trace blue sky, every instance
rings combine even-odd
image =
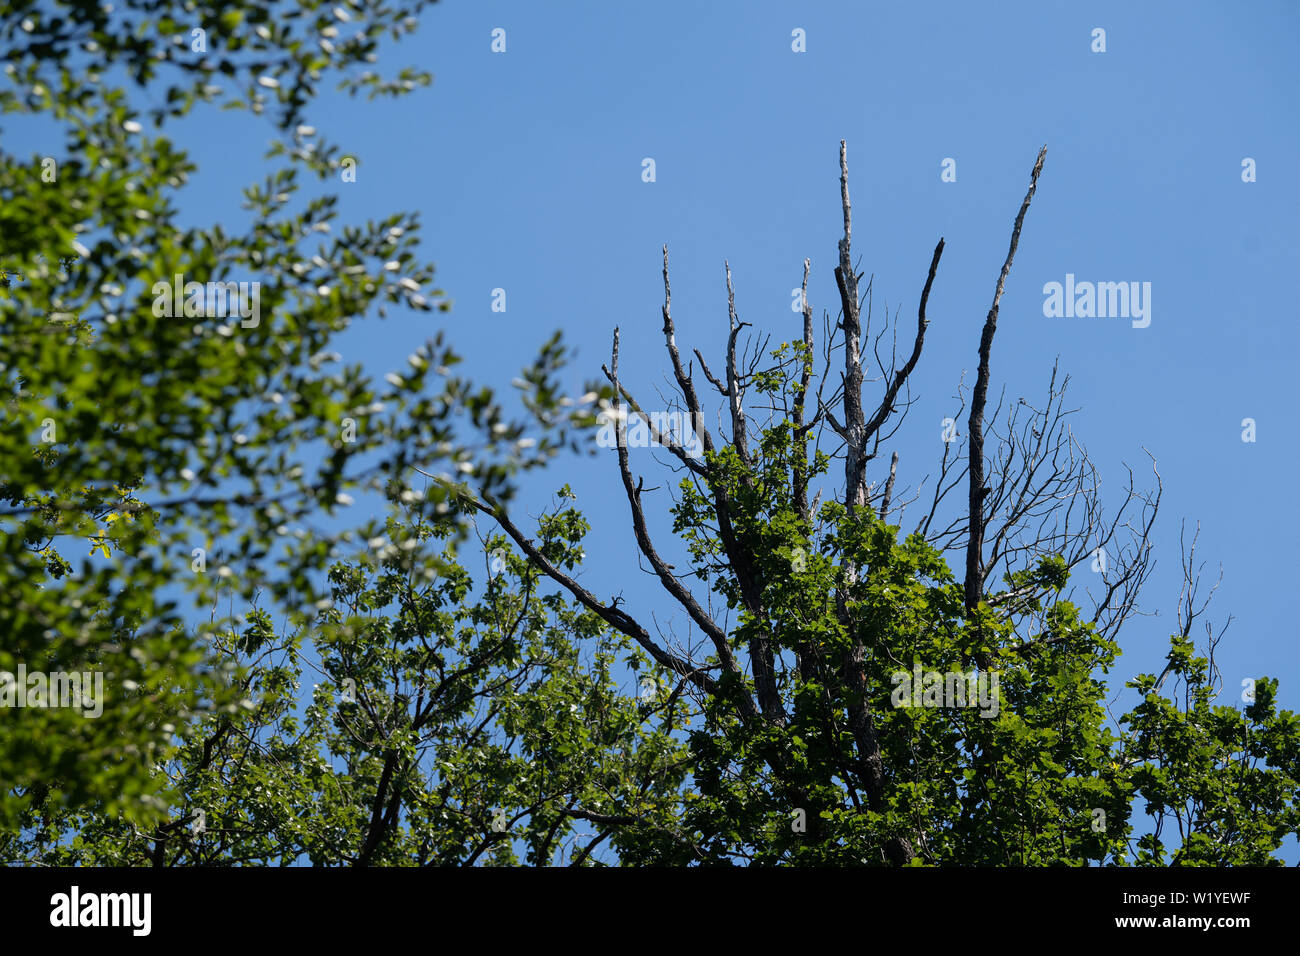
[[[337,348],[382,376],[439,328],[446,328],[471,377],[503,389],[555,328],[580,350],[570,387],[599,376],[615,325],[623,330],[622,378],[649,405],[668,368],[661,332],[660,246],[669,245],[678,340],[720,365],[728,323],[722,261],[730,260],[739,316],[778,341],[799,333],[790,302],[806,256],[813,261],[809,295],[817,317],[837,310],[833,270],[840,228],[838,146],[847,139],[856,255],[875,284],[876,308],[900,309],[905,350],[932,250],[941,235],[947,244],[931,298],[926,349],[911,381],[917,401],[899,438],[900,485],[914,488],[939,460],[940,428],[963,370],[973,380],[979,333],[1038,147],[1049,151],[1002,305],[992,364],[994,394],[1042,398],[1054,358],[1069,375],[1073,426],[1102,472],[1108,502],[1118,504],[1126,461],[1148,485],[1150,450],[1166,488],[1154,541],[1158,566],[1144,593],[1143,608],[1160,614],[1128,623],[1112,685],[1162,666],[1179,591],[1179,522],[1200,523],[1208,587],[1225,571],[1210,617],[1235,619],[1218,656],[1230,704],[1243,677],[1281,676],[1283,705],[1298,706],[1289,529],[1297,522],[1292,426],[1300,186],[1285,165],[1300,153],[1295,46],[1300,10],[1294,3],[940,3],[834,3],[437,3],[414,36],[386,49],[386,72],[409,63],[434,72],[434,84],[399,100],[367,102],[329,94],[309,110],[309,120],[361,160],[356,184],[336,184],[344,222],[415,208],[424,216],[424,247],[453,311],[360,323]],[[591,460],[566,460],[527,481],[517,514],[537,510],[567,481],[593,525],[582,581],[598,595],[621,594],[638,617],[685,620],[639,566],[612,452]],[[187,221],[242,224],[237,191],[260,176],[269,126],[241,115],[204,113],[176,129],[201,169],[182,199]],[[1151,325],[1138,329],[1122,318],[1046,318],[1043,286],[1069,274],[1082,280],[1151,282]],[[632,458],[650,486],[665,475],[645,449]],[[492,29],[506,30],[506,53],[491,52]],[[492,289],[506,289],[507,312],[492,312]],[[673,561],[666,521],[657,522],[658,541]],[[1242,442],[1242,419],[1257,422],[1257,441]],[[956,160],[956,182],[940,181],[944,159]],[[1257,163],[1257,182],[1241,181],[1245,157]],[[656,182],[642,182],[643,158],[655,159]],[[1105,29],[1106,52],[1092,52],[1094,28]],[[806,52],[791,51],[794,29],[806,31]]]
[[[1294,43],[1300,11],[1283,2],[1230,8],[1206,4],[998,4],[995,13],[961,4],[657,4],[651,12],[612,5],[439,4],[398,57],[434,71],[434,85],[397,104],[332,106],[322,124],[364,157],[344,213],[413,206],[425,213],[427,249],[455,306],[448,319],[453,340],[482,378],[503,384],[552,329],[561,328],[582,354],[574,388],[607,360],[612,327],[622,326],[624,378],[648,401],[668,368],[660,331],[660,245],[669,245],[678,336],[712,359],[721,356],[727,327],[723,259],[730,260],[740,317],[778,338],[798,332],[789,304],[805,256],[812,259],[810,298],[816,311],[836,309],[833,267],[840,227],[837,144],[848,140],[855,248],[878,296],[911,323],[936,239],[947,243],[929,307],[930,333],[912,384],[919,399],[900,438],[900,482],[918,483],[938,459],[940,426],[963,369],[973,378],[979,333],[1038,146],[1050,149],[1001,309],[992,380],[1012,398],[1043,396],[1053,359],[1070,375],[1074,422],[1116,503],[1126,461],[1149,484],[1145,447],[1156,457],[1166,490],[1155,539],[1158,567],[1144,594],[1156,617],[1129,622],[1118,676],[1161,667],[1178,595],[1179,521],[1202,524],[1198,547],[1211,585],[1222,562],[1225,576],[1210,614],[1236,617],[1219,657],[1228,688],[1255,674],[1294,675],[1297,656],[1289,614],[1286,528],[1298,510],[1288,488],[1296,457],[1287,439],[1297,245],[1291,224],[1300,194],[1285,165],[1298,148]],[[565,479],[594,523],[584,581],[598,594],[623,593],[640,612],[668,612],[654,582],[640,573],[611,454],[556,470],[528,486],[535,509]],[[1138,329],[1122,318],[1045,318],[1042,287],[1070,273],[1081,280],[1151,282],[1151,325]],[[405,355],[396,324],[356,345],[379,363]],[[491,289],[507,289],[507,312],[491,312]],[[956,159],[957,182],[941,183],[941,161]],[[489,50],[494,27],[506,29],[506,53]],[[806,30],[807,53],[791,52],[792,29]],[[1242,442],[1242,418],[1256,419],[1257,442]],[[1106,29],[1106,53],[1091,52],[1093,28]],[[1257,182],[1241,181],[1243,158],[1257,161]],[[656,182],[641,181],[642,158],[656,160]],[[660,473],[645,451],[633,460],[650,476]]]

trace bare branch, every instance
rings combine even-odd
[[[985,485],[984,460],[984,416],[990,372],[990,356],[1000,302],[1018,243],[1023,222],[1036,188],[1045,159],[1046,146],[1040,150],[1031,175],[1031,182],[1015,221],[1009,249],[996,285],[994,298],[983,329],[979,350],[980,362],[973,394],[969,423],[969,492],[968,499],[970,527],[966,558],[965,601],[967,612],[972,612],[981,600],[983,579],[981,570],[984,527],[984,501],[991,490]]]
[[[639,548],[649,561],[665,590],[676,599],[713,643],[722,666],[731,673],[739,675],[740,671],[724,632],[704,611],[687,588],[673,575],[672,571],[656,551],[650,538],[641,501],[642,482],[633,483],[624,426],[620,414],[618,369],[619,355],[619,331],[616,327],[613,340],[610,377],[615,389],[614,407],[616,418],[617,454],[620,473],[632,513],[634,532]],[[740,705],[749,719],[755,716],[755,708],[748,694],[744,694]]]
[[[941,237],[935,249],[918,307],[918,324],[912,352],[906,364],[896,372],[875,414],[865,426],[862,439],[864,443],[872,438],[895,410],[895,405],[899,391],[917,364],[921,353],[928,321],[926,314],[926,307],[944,246],[944,241]]]
[[[897,467],[899,457],[897,451],[892,454],[889,477],[887,481],[879,514],[881,520],[884,520],[889,510],[895,483]]]
[[[531,540],[526,538],[510,518],[505,508],[486,492],[482,492],[482,499],[470,495],[450,484],[443,482],[449,490],[481,512],[494,519],[537,567],[572,594],[577,600],[607,623],[636,641],[661,665],[690,680],[704,693],[715,696],[718,692],[717,683],[689,662],[678,657],[657,644],[643,626],[615,605],[605,604],[548,560]],[[426,475],[434,480],[443,481],[434,475]]]

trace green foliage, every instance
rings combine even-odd
[[[1297,833],[1297,726],[1294,714],[1273,712],[1273,684],[1260,682],[1256,702],[1244,710],[1212,706],[1214,692],[1205,666],[1185,639],[1173,638],[1172,671],[1188,681],[1183,707],[1156,692],[1150,674],[1129,683],[1147,697],[1115,724],[1108,717],[1106,677],[1121,652],[1060,596],[1070,575],[1063,557],[1049,554],[1006,579],[1006,590],[966,615],[961,588],[940,553],[918,534],[905,537],[866,508],[852,512],[834,501],[804,519],[791,492],[802,452],[791,440],[791,422],[777,419],[761,431],[748,467],[731,445],[709,457],[709,479],[683,481],[673,528],[690,547],[697,574],[738,613],[730,637],[738,655],[768,635],[776,642],[777,680],[787,719],[784,726],[743,719],[734,701],[758,690],[750,677],[705,701],[702,725],[690,731],[694,791],[684,797],[681,813],[695,845],[676,849],[672,862],[843,865],[883,863],[882,846],[899,837],[913,842],[920,865],[1258,864],[1270,861],[1287,835]],[[914,666],[942,673],[997,675],[997,706],[898,706],[891,693]],[[850,723],[856,697],[841,668],[855,635],[867,649],[865,697],[874,719],[886,778],[881,806],[872,808]],[[742,582],[719,536],[713,505],[720,490],[728,502],[731,528],[762,590],[755,602],[767,615],[756,620],[741,597]],[[1178,850],[1167,856],[1159,839],[1166,816],[1179,822]],[[1151,815],[1157,836],[1135,837],[1143,811]],[[774,392],[792,391],[790,377],[764,385]],[[653,864],[664,859],[628,854],[624,862]],[[814,476],[826,469],[820,457],[810,468]]]
[[[19,0],[0,15],[8,59],[0,113],[53,120],[64,135],[59,156],[0,156],[0,669],[105,675],[102,716],[63,706],[0,709],[0,861],[65,865],[234,865],[711,864],[879,865],[905,840],[913,865],[1262,865],[1300,828],[1300,723],[1277,705],[1277,681],[1257,680],[1243,709],[1219,705],[1213,663],[1180,634],[1170,640],[1170,692],[1150,673],[1127,682],[1139,701],[1113,721],[1106,706],[1120,649],[1064,597],[1071,570],[1061,554],[1039,554],[971,612],[943,555],[920,534],[906,535],[868,508],[803,505],[802,489],[829,476],[831,456],[807,452],[799,425],[775,413],[744,451],[723,443],[681,482],[671,519],[692,563],[683,576],[707,587],[728,610],[724,645],[742,662],[772,654],[775,704],[756,714],[757,675],[701,650],[690,674],[652,659],[622,613],[553,583],[583,570],[588,523],[567,485],[530,540],[483,531],[478,569],[468,499],[507,503],[519,470],[542,466],[595,420],[557,385],[568,353],[557,334],[517,380],[522,417],[514,420],[491,390],[454,374],[459,357],[439,335],[378,382],[329,351],[337,334],[394,306],[429,313],[450,306],[417,253],[418,216],[400,212],[361,224],[338,223],[335,194],[302,186],[335,178],[347,157],[303,121],[327,74],[349,92],[397,96],[428,79],[408,68],[385,80],[370,68],[380,35],[409,33],[424,3],[201,4]],[[162,134],[167,122],[211,105],[272,114],[266,177],[245,191],[246,231],[179,225],[178,205],[195,164]],[[155,315],[153,286],[178,274],[201,281],[258,280],[260,320]],[[812,348],[782,344],[748,385],[779,408],[814,362]],[[979,678],[973,697],[935,706],[949,685],[906,686],[919,671]],[[382,501],[384,523],[345,521],[353,493]],[[207,51],[191,49],[192,27],[206,28]],[[141,118],[131,106],[140,89],[152,108]]]
[[[277,631],[262,608],[245,614],[245,630],[222,632],[214,642],[219,672],[246,701],[244,708],[195,720],[180,734],[184,742],[157,770],[175,795],[168,822],[146,831],[97,807],[71,814],[35,804],[23,819],[26,838],[9,842],[8,857],[55,864],[128,865],[279,865],[301,858],[317,864],[445,865],[571,862],[589,855],[588,840],[603,814],[634,815],[640,823],[635,832],[620,830],[612,842],[652,852],[675,840],[673,812],[685,774],[682,745],[674,733],[688,706],[662,690],[665,674],[623,636],[610,633],[594,615],[538,588],[539,574],[496,537],[482,543],[501,563],[478,584],[454,555],[462,518],[435,514],[428,500],[405,505],[395,498],[384,543],[363,560],[334,563],[329,572],[333,606],[312,623],[299,616]],[[620,661],[632,663],[656,685],[655,692],[626,693],[615,673]],[[564,550],[580,545],[571,525],[556,520],[546,542]]]
[[[273,11],[256,4],[187,5],[129,0],[115,5],[65,0],[54,4],[8,3],[0,19],[6,62],[0,114],[54,123],[63,140],[51,157],[0,152],[0,587],[0,670],[100,672],[106,679],[107,706],[97,720],[68,708],[5,708],[0,726],[0,826],[10,826],[31,807],[98,805],[146,827],[163,819],[167,781],[153,770],[184,745],[179,728],[242,714],[240,689],[218,679],[210,656],[231,622],[218,616],[219,598],[261,608],[237,640],[251,654],[272,640],[270,618],[324,605],[324,572],[350,542],[373,538],[373,529],[345,521],[354,493],[379,492],[427,473],[466,472],[507,501],[512,473],[541,464],[566,444],[568,428],[591,423],[590,412],[563,402],[557,383],[567,352],[557,335],[521,377],[524,418],[512,421],[493,392],[454,374],[458,356],[437,335],[378,382],[330,350],[330,343],[356,319],[382,317],[392,305],[425,313],[450,306],[417,253],[418,216],[400,212],[361,224],[339,223],[334,193],[303,188],[301,174],[338,181],[342,155],[301,122],[320,83],[333,74],[345,90],[398,95],[423,79],[410,70],[384,81],[367,68],[382,33],[406,34],[424,3],[375,6],[305,2]],[[178,210],[195,163],[162,133],[169,120],[216,105],[259,112],[275,107],[266,178],[243,191],[251,225],[240,234],[220,225],[181,226]],[[180,315],[158,305],[155,283],[171,284],[176,274],[197,282],[259,282],[258,315]],[[193,27],[206,28],[207,52],[192,50]],[[445,507],[449,492],[440,484],[429,503]],[[131,106],[137,100],[158,104],[143,118]],[[525,442],[525,430],[540,426],[541,438]]]

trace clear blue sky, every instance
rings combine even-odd
[[[811,300],[817,315],[837,309],[833,269],[840,227],[838,141],[848,140],[856,257],[875,279],[876,299],[911,323],[935,241],[947,243],[929,307],[930,333],[912,384],[919,399],[900,438],[900,483],[914,487],[940,457],[939,428],[963,370],[973,379],[979,333],[1038,146],[1050,149],[1003,302],[992,364],[994,389],[1040,399],[1056,355],[1070,378],[1074,428],[1099,467],[1114,505],[1129,462],[1144,482],[1150,473],[1143,446],[1157,458],[1166,491],[1155,538],[1158,567],[1143,595],[1148,616],[1128,623],[1112,685],[1162,666],[1179,591],[1179,521],[1200,522],[1208,586],[1225,569],[1211,618],[1236,617],[1218,657],[1231,704],[1244,677],[1281,676],[1283,705],[1298,707],[1291,531],[1296,525],[1294,407],[1300,186],[1287,167],[1300,153],[1299,6],[1292,2],[970,3],[475,3],[451,1],[432,7],[415,36],[385,48],[385,73],[409,63],[434,72],[434,85],[397,101],[365,102],[330,93],[309,111],[310,121],[361,159],[357,184],[338,184],[343,222],[414,207],[424,216],[424,248],[454,306],[450,313],[363,322],[340,341],[339,350],[382,375],[439,327],[447,327],[470,375],[502,389],[556,327],[581,349],[571,388],[599,375],[615,324],[623,328],[623,379],[650,405],[668,367],[660,332],[660,245],[669,244],[678,341],[720,361],[728,322],[722,260],[730,259],[740,317],[778,340],[798,335],[790,300],[806,256],[812,259]],[[638,617],[685,621],[638,565],[612,452],[593,460],[563,462],[527,484],[519,512],[538,509],[567,480],[593,524],[583,581],[600,596],[622,593]],[[206,113],[178,129],[201,169],[183,200],[187,220],[241,224],[237,190],[260,176],[268,126],[238,115]],[[1043,286],[1070,273],[1081,280],[1151,282],[1151,325],[1138,330],[1123,318],[1045,318]],[[661,473],[645,450],[632,459],[652,485]],[[507,313],[490,311],[493,288],[507,290]],[[506,30],[507,52],[491,52],[491,30]],[[1241,420],[1256,419],[1257,442],[1243,443]],[[956,160],[957,182],[941,182],[941,161]],[[1242,182],[1243,158],[1256,160],[1258,182]],[[657,182],[642,182],[642,158],[655,159]],[[791,51],[793,29],[806,30],[806,53]],[[1096,27],[1106,30],[1106,53],[1091,52]],[[662,549],[675,552],[660,521]]]

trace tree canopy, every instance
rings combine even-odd
[[[457,353],[440,333],[381,378],[331,350],[341,331],[400,307],[434,315],[450,306],[418,248],[419,214],[403,210],[360,224],[338,223],[336,187],[354,160],[305,121],[327,77],[348,93],[399,96],[429,79],[411,68],[385,79],[373,66],[380,36],[409,33],[426,4],[254,4],[14,2],[0,18],[8,59],[0,113],[56,123],[64,148],[57,156],[0,154],[0,635],[0,674],[87,674],[77,707],[49,706],[54,690],[10,682],[0,717],[0,861],[70,865],[1071,865],[1266,865],[1300,828],[1300,724],[1277,704],[1278,680],[1256,680],[1239,707],[1219,704],[1218,632],[1206,629],[1192,539],[1165,671],[1122,680],[1138,702],[1124,715],[1110,713],[1122,639],[1149,571],[1162,482],[1104,501],[1098,470],[1068,425],[1067,379],[1053,369],[1041,403],[997,399],[993,368],[999,307],[1047,154],[1036,156],[977,345],[978,375],[949,424],[924,496],[895,494],[901,459],[889,444],[907,416],[945,246],[939,239],[921,285],[910,350],[882,354],[890,317],[873,329],[872,290],[853,257],[847,144],[841,143],[836,315],[813,316],[805,260],[800,328],[760,334],[738,315],[728,267],[726,354],[683,356],[673,318],[668,249],[663,248],[663,338],[674,394],[658,409],[627,388],[616,328],[603,382],[566,396],[559,380],[570,355],[558,332],[518,376],[516,401],[455,373]],[[167,137],[168,123],[217,106],[264,114],[271,137],[265,180],[244,190],[250,227],[178,225],[193,160]],[[588,521],[561,471],[604,447],[599,462],[627,498],[628,538],[679,623],[583,586]],[[556,489],[549,510],[525,522],[512,507],[522,476]],[[631,446],[657,446],[672,490],[656,496],[633,466]],[[103,676],[102,714],[87,716],[91,675]],[[675,541],[654,538],[666,516]]]

